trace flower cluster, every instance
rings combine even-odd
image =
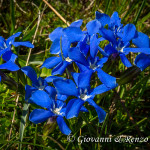
[[[93,106],[97,113],[98,117],[100,123],[104,121],[106,113],[100,106],[98,106],[94,100],[94,97],[98,94],[106,92],[117,87],[118,85],[116,81],[116,78],[108,74],[102,70],[103,65],[107,62],[110,57],[115,59],[116,57],[120,57],[121,61],[127,68],[132,66],[131,62],[127,59],[126,55],[130,52],[136,53],[141,52],[137,56],[135,60],[135,64],[142,70],[143,70],[150,65],[150,53],[149,40],[148,36],[142,33],[137,31],[135,26],[132,24],[128,24],[123,26],[117,12],[114,12],[111,17],[105,14],[96,11],[96,18],[86,24],[87,31],[82,31],[80,27],[82,24],[82,20],[74,21],[69,27],[65,28],[58,27],[48,36],[52,42],[50,53],[55,55],[51,57],[46,59],[41,67],[41,68],[45,67],[52,70],[52,76],[42,79],[41,77],[37,78],[36,72],[30,67],[23,67],[22,70],[32,81],[32,86],[26,85],[26,93],[25,100],[30,103],[34,103],[44,108],[42,109],[36,109],[32,111],[29,118],[35,124],[43,122],[51,118],[56,120],[61,132],[67,135],[71,133],[71,131],[65,122],[63,118],[69,119],[74,117],[78,117],[79,111],[88,112],[88,110],[83,106],[86,102],[90,105]],[[102,83],[94,88],[91,88],[90,82],[92,77],[96,75],[96,74],[101,82]],[[106,44],[103,50],[100,46],[101,41],[106,41],[107,45]],[[66,71],[69,77],[69,79],[60,76]],[[74,65],[79,68],[79,72],[72,71]],[[133,43],[136,47],[132,48],[131,46]]]
[[[2,64],[0,64],[0,69],[6,69],[10,71],[16,71],[20,69],[18,65],[15,64],[15,61],[17,57],[17,55],[15,55],[12,51],[12,44],[15,47],[21,46],[25,46],[30,48],[34,48],[34,45],[27,41],[25,42],[16,42],[15,39],[16,38],[20,36],[21,32],[19,32],[15,33],[15,34],[11,36],[6,40],[1,36],[0,37],[0,57],[2,57],[2,59],[6,62]],[[1,76],[0,79],[1,81]]]

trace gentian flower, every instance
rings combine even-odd
[[[15,34],[11,36],[6,40],[2,37],[0,35],[0,56],[6,52],[6,51],[10,51],[12,46],[12,45],[16,47],[20,46],[24,46],[32,48],[34,48],[34,45],[27,41],[23,42],[15,42],[15,38],[20,36],[21,32],[19,32],[15,33]]]
[[[53,93],[53,91],[51,91],[51,87],[46,87],[49,88],[48,93],[47,93],[44,91],[38,90],[32,94],[31,98],[32,102],[42,107],[46,108],[46,110],[44,109],[34,109],[31,113],[29,117],[29,120],[34,123],[36,124],[41,123],[49,119],[54,120],[56,120],[59,127],[59,128],[63,134],[69,135],[71,132],[71,131],[68,127],[63,118],[65,116],[66,108],[66,103],[64,101],[66,98],[66,96],[61,95],[57,95],[57,100],[53,99],[56,97],[56,93]]]
[[[32,86],[26,85],[25,88],[26,93],[25,96],[25,100],[28,100],[28,102],[32,102],[30,98],[33,93],[38,90],[45,90],[48,85],[46,81],[47,80],[45,80],[42,78],[41,77],[37,78],[37,75],[33,68],[30,67],[30,66],[26,66],[22,68],[21,67],[21,71],[25,73],[30,79],[32,82]]]
[[[20,36],[21,32],[19,32],[11,36],[6,40],[1,36],[0,37],[0,58],[2,55],[3,60],[6,61],[5,63],[0,65],[0,69],[6,69],[10,71],[16,71],[20,69],[15,63],[15,61],[17,57],[17,55],[16,55],[11,51],[12,45],[16,47],[20,46],[24,46],[32,48],[35,46],[33,45],[29,42],[28,41],[24,42],[15,42],[15,38]]]
[[[54,68],[52,71],[52,75],[62,74],[64,72],[68,65],[70,65],[72,62],[68,55],[68,51],[70,48],[72,43],[80,41],[80,40],[83,36],[83,32],[81,31],[80,27],[82,23],[82,20],[80,20],[73,22],[69,27],[62,29],[64,28],[59,27],[54,30],[49,36],[50,40],[53,42],[50,49],[50,53],[53,54],[60,54],[57,56],[51,57],[45,60],[41,68],[45,67],[49,69]]]
[[[66,80],[61,79],[57,79],[53,81],[54,86],[55,86],[58,93],[64,95],[73,96],[77,97],[75,99],[71,99],[68,103],[66,109],[66,118],[69,119],[75,117],[77,117],[79,113],[81,108],[85,102],[87,102],[94,107],[98,115],[99,121],[99,122],[103,122],[105,118],[106,114],[106,112],[95,103],[93,99],[95,95],[103,93],[112,89],[107,87],[103,84],[102,84],[97,87],[93,89],[90,88],[90,80],[92,73],[92,71],[85,71],[87,72],[79,73],[73,73],[73,76],[75,83],[71,80],[70,79]]]

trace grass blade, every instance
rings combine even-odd
[[[30,104],[25,103],[23,109],[23,113],[21,118],[20,127],[19,137],[19,141],[22,142],[23,138],[24,131],[26,122],[26,118],[27,118],[28,111]],[[19,143],[19,150],[21,150],[22,144],[23,143]]]

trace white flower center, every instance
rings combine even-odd
[[[72,61],[72,58],[71,60],[68,56],[65,60],[65,61],[70,62]]]
[[[81,93],[80,98],[85,101],[86,100],[91,97],[90,95],[82,94]]]
[[[60,111],[62,107],[58,107],[60,108],[55,108],[51,111],[55,114],[60,115],[63,113],[60,113]]]

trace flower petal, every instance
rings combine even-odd
[[[94,15],[96,15],[96,19],[100,22],[103,27],[107,24],[111,23],[110,22],[110,18],[107,14],[101,13],[97,11],[96,10],[96,14]]]
[[[111,54],[118,53],[118,52],[115,48],[110,45],[112,44],[109,44],[105,46],[104,50],[108,55],[109,57]]]
[[[22,72],[23,72],[29,77],[33,84],[36,84],[34,85],[39,86],[37,78],[37,75],[34,69],[29,66],[24,66],[26,67],[21,68]]]
[[[42,107],[48,108],[46,109],[52,108],[53,104],[53,102],[50,98],[48,94],[44,91],[40,90],[35,91],[32,95],[31,98],[31,99],[34,103]]]
[[[61,40],[60,39],[60,38],[63,34],[63,28],[59,27],[57,28],[52,32],[49,34],[49,37],[51,41],[53,41],[57,39]]]
[[[65,122],[63,118],[64,117],[58,116],[57,119],[57,123],[61,132],[64,134],[68,135],[72,132],[71,131]]]
[[[35,124],[41,123],[45,121],[49,118],[54,115],[51,111],[46,110],[42,109],[35,109],[30,113],[29,120]]]
[[[83,52],[82,54],[81,52],[77,47],[74,47],[70,48],[70,49],[68,53],[69,58],[75,61],[84,65],[87,65],[87,61],[84,55],[83,56]]]
[[[122,39],[124,42],[124,43],[128,42],[134,38],[136,32],[136,28],[135,25],[131,24],[126,24],[128,25],[124,26],[124,30]]]
[[[34,45],[28,41],[24,41],[26,42],[15,42],[11,43],[16,47],[21,46],[29,47],[30,48],[34,48]]]
[[[16,64],[11,61],[9,61],[5,63],[0,65],[0,69],[6,69],[12,71],[16,71],[20,69]]]
[[[116,82],[116,78],[106,73],[102,70],[99,68],[98,70],[97,68],[97,73],[99,78],[101,82],[107,86],[108,88],[112,88],[116,87],[117,83]]]
[[[137,47],[142,48],[149,48],[150,46],[149,37],[145,34],[141,32],[137,32],[137,37],[132,40],[132,43],[136,45]]]
[[[58,80],[54,80],[53,83],[56,88],[56,89],[59,94],[66,95],[78,96],[78,89],[77,89],[75,84],[72,80],[68,79],[69,80],[56,79]]]
[[[90,54],[94,59],[97,54],[98,50],[98,46],[100,42],[99,43],[99,39],[98,39],[96,34],[95,34],[91,36],[90,41]]]
[[[89,88],[90,86],[90,81],[93,71],[94,70],[90,70],[80,73],[79,74],[78,83],[78,87],[85,89],[85,88]]]
[[[60,63],[53,69],[51,74],[54,75],[60,74],[61,75],[65,70],[70,63],[71,62],[63,61]]]
[[[28,85],[26,85],[25,88],[25,93],[26,91],[25,96],[25,101],[29,99],[31,96],[33,92],[37,90],[36,88]]]
[[[83,20],[82,19],[78,19],[80,20],[75,21],[69,25],[71,26],[69,27],[80,27],[82,24]]]
[[[65,35],[65,37],[66,35],[68,39],[71,43],[80,41],[84,35],[81,29],[76,27],[68,27],[63,30]]]
[[[124,48],[124,52],[131,52],[136,53],[141,52],[145,54],[150,54],[150,48]]]
[[[129,61],[125,55],[126,54],[121,53],[120,56],[122,63],[127,67],[131,67],[132,65]]]
[[[99,32],[102,37],[111,42],[112,42],[112,44],[116,45],[117,41],[116,40],[116,36],[115,38],[114,32],[108,29],[108,30],[104,28],[101,28]]]
[[[14,43],[15,38],[20,36],[21,32],[18,32],[8,38],[6,42],[7,47],[8,46],[12,44],[13,41]]]
[[[89,22],[88,22],[86,26],[87,30],[89,35],[92,35],[98,33],[100,28],[101,28],[101,23],[97,20],[93,20]]]
[[[45,77],[46,82],[53,82],[53,80],[58,79],[66,79],[61,77],[55,76],[50,76],[46,78]]]
[[[89,94],[93,96],[91,97],[94,98],[95,96],[96,95],[104,93],[112,89],[113,88],[108,88],[106,85],[102,84],[93,89],[93,91]]]
[[[83,106],[84,102],[83,100],[79,99],[71,99],[68,103],[66,109],[66,118],[69,119],[74,117],[78,117],[78,115],[82,106]]]
[[[105,120],[106,114],[106,112],[95,103],[92,99],[89,99],[87,100],[90,105],[94,107],[98,115],[99,121],[101,123]]]
[[[46,59],[42,65],[41,68],[45,67],[49,69],[50,69],[59,64],[62,60],[62,58],[60,57],[50,57]]]
[[[140,54],[136,57],[134,64],[135,62],[136,66],[140,68],[141,70],[142,71],[148,67],[149,65],[150,67],[150,56],[145,55],[145,54],[142,53]]]

